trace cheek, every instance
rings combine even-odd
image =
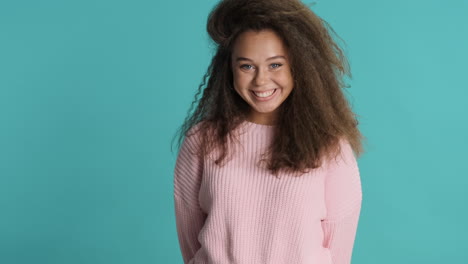
[[[275,77],[275,82],[284,88],[288,85],[288,80],[287,76],[283,75],[279,75]]]
[[[235,83],[239,86],[243,87],[248,85],[249,80],[247,76],[240,74],[236,75],[234,75],[233,78]]]
[[[283,86],[288,87],[292,87],[294,86],[294,82],[292,77],[289,73],[285,73],[280,75],[278,80],[280,81]]]

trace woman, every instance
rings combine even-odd
[[[363,137],[358,129],[356,118],[343,93],[342,74],[349,74],[346,59],[329,34],[327,24],[298,0],[225,0],[219,2],[208,17],[207,30],[217,49],[192,106],[197,102],[196,110],[185,119],[179,141],[184,137],[177,159],[174,172],[174,198],[177,232],[184,263],[248,263],[341,264],[350,263],[362,201],[362,195],[359,171],[354,153],[361,154]],[[196,99],[205,85],[201,99]]]

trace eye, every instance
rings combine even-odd
[[[251,67],[251,65],[245,64],[244,64],[239,67],[242,69],[246,69],[248,68],[244,68],[246,67],[244,66]]]
[[[283,65],[278,63],[274,63],[270,65],[277,65],[277,67],[272,67],[274,68],[278,68]]]

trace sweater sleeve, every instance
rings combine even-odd
[[[360,175],[356,159],[351,146],[348,141],[342,139],[340,142],[341,150],[340,154],[335,159],[331,159],[328,164],[328,170],[325,182],[325,199],[327,215],[322,221],[322,225],[324,236],[324,247],[329,249],[333,264],[347,264],[351,263],[352,252],[358,224],[362,200],[362,195]]]
[[[179,244],[183,259],[185,264],[189,263],[201,246],[198,240],[198,235],[204,224],[207,215],[201,209],[198,200],[198,195],[202,177],[203,165],[203,160],[198,158],[196,152],[199,145],[196,135],[185,137],[178,154],[174,171],[174,202],[177,232]]]

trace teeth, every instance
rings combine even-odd
[[[258,93],[255,92],[253,93],[259,97],[267,97],[271,95],[275,90],[275,89],[268,92]]]

